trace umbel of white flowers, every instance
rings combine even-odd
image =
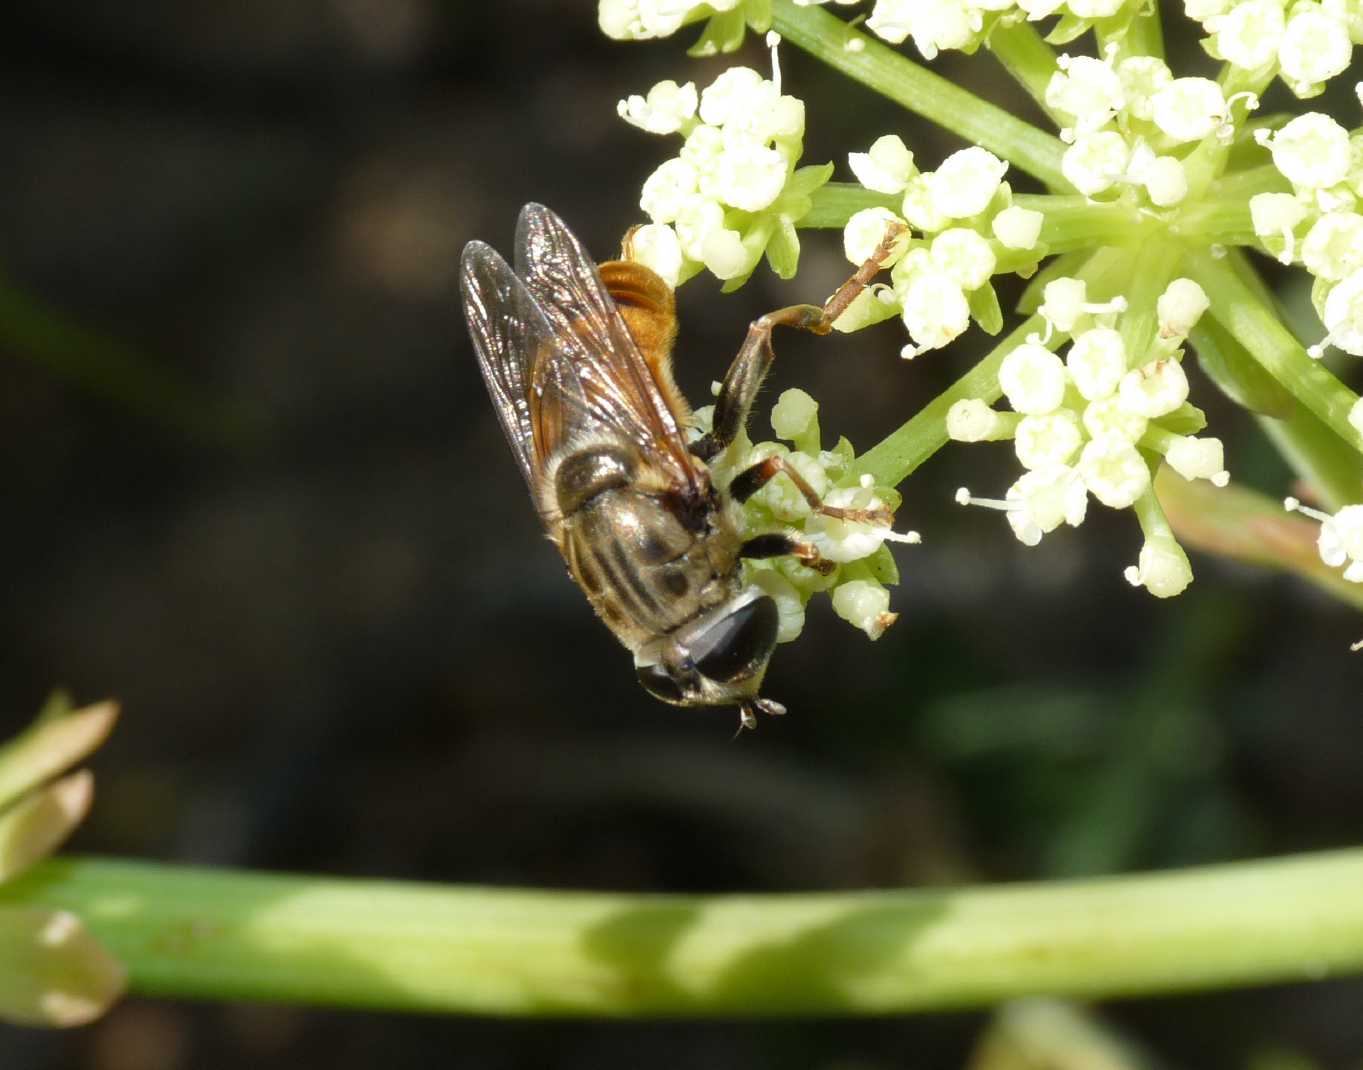
[[[1083,280],[1061,277],[1047,284],[1040,313],[1054,330],[1073,336],[1064,359],[1035,336],[1009,353],[1000,365],[999,384],[1013,411],[997,411],[976,398],[956,402],[945,417],[948,437],[961,442],[1011,440],[1023,472],[1001,500],[979,498],[963,487],[956,500],[1003,510],[1016,538],[1032,546],[1062,524],[1077,526],[1086,518],[1089,496],[1113,509],[1135,508],[1147,533],[1138,564],[1124,572],[1128,580],[1163,598],[1180,593],[1193,578],[1185,554],[1162,525],[1152,530],[1147,516],[1154,503],[1149,456],[1160,457],[1185,479],[1206,479],[1220,487],[1228,482],[1220,439],[1189,434],[1206,424],[1202,414],[1188,403],[1188,382],[1180,362],[1183,340],[1209,304],[1203,290],[1190,279],[1175,279],[1156,302],[1159,325],[1150,352],[1131,354],[1115,325],[1126,306],[1123,300],[1090,304]]]

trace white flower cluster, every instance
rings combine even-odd
[[[765,33],[771,22],[771,0],[711,0],[699,4],[691,0],[598,0],[598,24],[605,35],[617,40],[645,40],[670,36],[684,26],[709,18],[701,36],[691,51],[692,55],[705,56],[734,51],[742,44],[746,28]]]
[[[905,358],[945,346],[964,332],[973,317],[990,333],[996,333],[1003,319],[990,280],[996,272],[1032,271],[1046,250],[1038,244],[1042,214],[1013,205],[1011,190],[1003,178],[1008,166],[983,148],[973,147],[951,154],[935,172],[919,172],[912,154],[897,135],[880,137],[865,153],[850,153],[849,163],[859,182],[870,191],[902,198],[899,213],[878,206],[855,213],[844,227],[844,251],[850,262],[860,265],[875,253],[891,226],[903,227],[903,236],[883,264],[891,268],[890,284],[878,284],[863,292],[834,324],[839,331],[853,331],[899,314],[913,341],[901,351]]]
[[[1067,42],[1087,30],[1096,19],[1111,19],[1125,12],[1133,12],[1142,5],[1132,0],[876,0],[865,25],[867,29],[888,43],[899,44],[909,38],[926,60],[933,60],[941,50],[974,51],[999,22],[1035,21],[1058,16],[1062,19],[1050,38],[1058,43]],[[823,4],[829,0],[794,0],[800,6]],[[857,0],[834,0],[841,5],[850,5]]]
[[[803,629],[805,606],[815,592],[828,591],[836,614],[877,640],[898,616],[889,611],[889,586],[898,583],[898,571],[886,541],[918,543],[917,533],[900,534],[883,525],[838,519],[816,513],[790,479],[781,472],[741,506],[741,532],[745,538],[782,529],[812,544],[823,560],[836,566],[824,574],[789,556],[745,562],[746,577],[773,597],[780,612],[779,642],[792,641]],[[827,505],[842,509],[896,509],[901,499],[896,490],[875,486],[869,476],[849,486],[839,486],[854,459],[853,447],[844,437],[830,450],[822,449],[816,401],[803,390],[791,389],[782,392],[769,417],[778,440],[753,444],[744,432],[710,467],[717,483],[723,487],[737,474],[775,454],[799,473]],[[712,405],[695,412],[693,428],[697,435],[707,430],[713,417]]]
[[[1363,356],[1363,202],[1363,133],[1350,134],[1338,122],[1323,113],[1307,113],[1292,120],[1275,132],[1259,131],[1258,140],[1271,151],[1274,166],[1292,183],[1293,193],[1261,193],[1249,199],[1254,231],[1268,251],[1284,264],[1301,263],[1315,279],[1311,298],[1328,336],[1307,351],[1319,359],[1330,344],[1356,356]]]
[[[1306,0],[1297,3],[1286,0],[1183,0],[1187,16],[1201,23],[1209,36],[1204,45],[1213,57],[1224,60],[1232,67],[1257,74],[1276,72],[1297,96],[1305,99],[1319,94],[1327,81],[1349,69],[1353,45],[1363,40],[1363,8],[1354,0]]]
[[[734,289],[745,281],[765,253],[772,268],[782,278],[792,277],[798,264],[799,244],[794,225],[811,207],[810,194],[831,177],[832,165],[795,168],[802,150],[805,116],[803,101],[781,92],[778,67],[772,80],[745,66],[725,70],[700,94],[693,83],[658,82],[646,95],[620,101],[619,114],[629,122],[654,134],[681,134],[685,139],[678,155],[664,162],[644,182],[640,205],[652,222],[633,233],[634,255],[675,287],[705,267]]]
[[[1233,138],[1232,108],[1238,98],[1227,98],[1218,82],[1200,77],[1175,78],[1163,60],[1150,56],[1132,56],[1119,60],[1063,55],[1045,93],[1046,104],[1068,124],[1059,133],[1069,146],[1062,159],[1062,172],[1075,189],[1091,199],[1113,198],[1124,190],[1136,192],[1154,211],[1180,205],[1188,193],[1188,178],[1183,161],[1192,146],[1211,137],[1224,144]],[[1257,98],[1245,93],[1240,99],[1248,110],[1258,108]]]
[[[956,402],[946,414],[946,432],[951,439],[963,442],[1011,440],[1024,472],[1001,501],[977,498],[963,487],[956,500],[1004,510],[1016,538],[1030,546],[1064,523],[1076,527],[1085,519],[1089,495],[1110,508],[1138,507],[1152,494],[1149,455],[1158,455],[1185,479],[1205,478],[1221,487],[1228,482],[1220,439],[1192,435],[1206,424],[1201,412],[1187,403],[1188,383],[1180,362],[1182,341],[1209,304],[1203,290],[1190,279],[1175,279],[1157,301],[1159,329],[1150,351],[1132,355],[1115,323],[1126,302],[1088,303],[1084,281],[1061,277],[1046,285],[1041,313],[1056,330],[1072,335],[1073,341],[1063,360],[1035,336],[1009,353],[1000,365],[999,384],[1013,411],[997,411],[976,398]],[[1127,571],[1128,579],[1162,598],[1178,593],[1192,580],[1186,557],[1169,536],[1151,537],[1149,532],[1139,565]]]

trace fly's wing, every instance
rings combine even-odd
[[[523,279],[539,309],[555,329],[556,349],[537,363],[533,373],[533,386],[546,388],[532,396],[532,410],[552,397],[556,411],[539,413],[536,448],[548,454],[578,431],[610,432],[636,445],[652,465],[662,468],[678,490],[698,491],[699,472],[685,438],[588,254],[559,217],[542,205],[528,204],[520,213],[516,241],[516,273]]]
[[[539,486],[544,454],[536,449],[535,419],[531,403],[532,380],[544,358],[560,347],[554,328],[523,283],[494,249],[476,240],[465,247],[461,262],[461,286],[465,313],[481,371],[500,422],[538,509],[548,523]],[[568,395],[567,403],[583,409],[587,405],[578,384],[560,375],[557,390]]]

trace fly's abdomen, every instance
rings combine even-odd
[[[706,546],[707,536],[690,531],[666,497],[641,490],[631,459],[617,447],[584,450],[563,460],[555,475],[562,517],[562,547],[570,570],[600,616],[628,648],[634,650],[647,641],[669,633],[717,596],[717,574]]]

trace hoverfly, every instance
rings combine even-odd
[[[813,568],[832,571],[814,546],[784,531],[742,538],[736,507],[783,470],[816,511],[843,519],[889,524],[888,512],[826,507],[799,473],[774,456],[739,473],[725,489],[713,486],[707,464],[737,437],[772,361],[771,333],[778,324],[823,333],[875,275],[897,234],[888,234],[880,250],[823,306],[792,306],[756,319],[721,385],[711,431],[688,445],[691,410],[674,382],[669,360],[677,326],[671,286],[649,268],[625,258],[596,265],[557,214],[531,203],[520,213],[515,242],[515,270],[485,242],[469,242],[460,261],[464,309],[481,370],[498,417],[547,532],[598,615],[633,655],[638,681],[654,697],[676,706],[739,706],[742,727],[754,727],[757,713],[784,714],[783,705],[757,695],[777,640],[778,612],[773,598],[741,580],[741,559],[792,555]]]

